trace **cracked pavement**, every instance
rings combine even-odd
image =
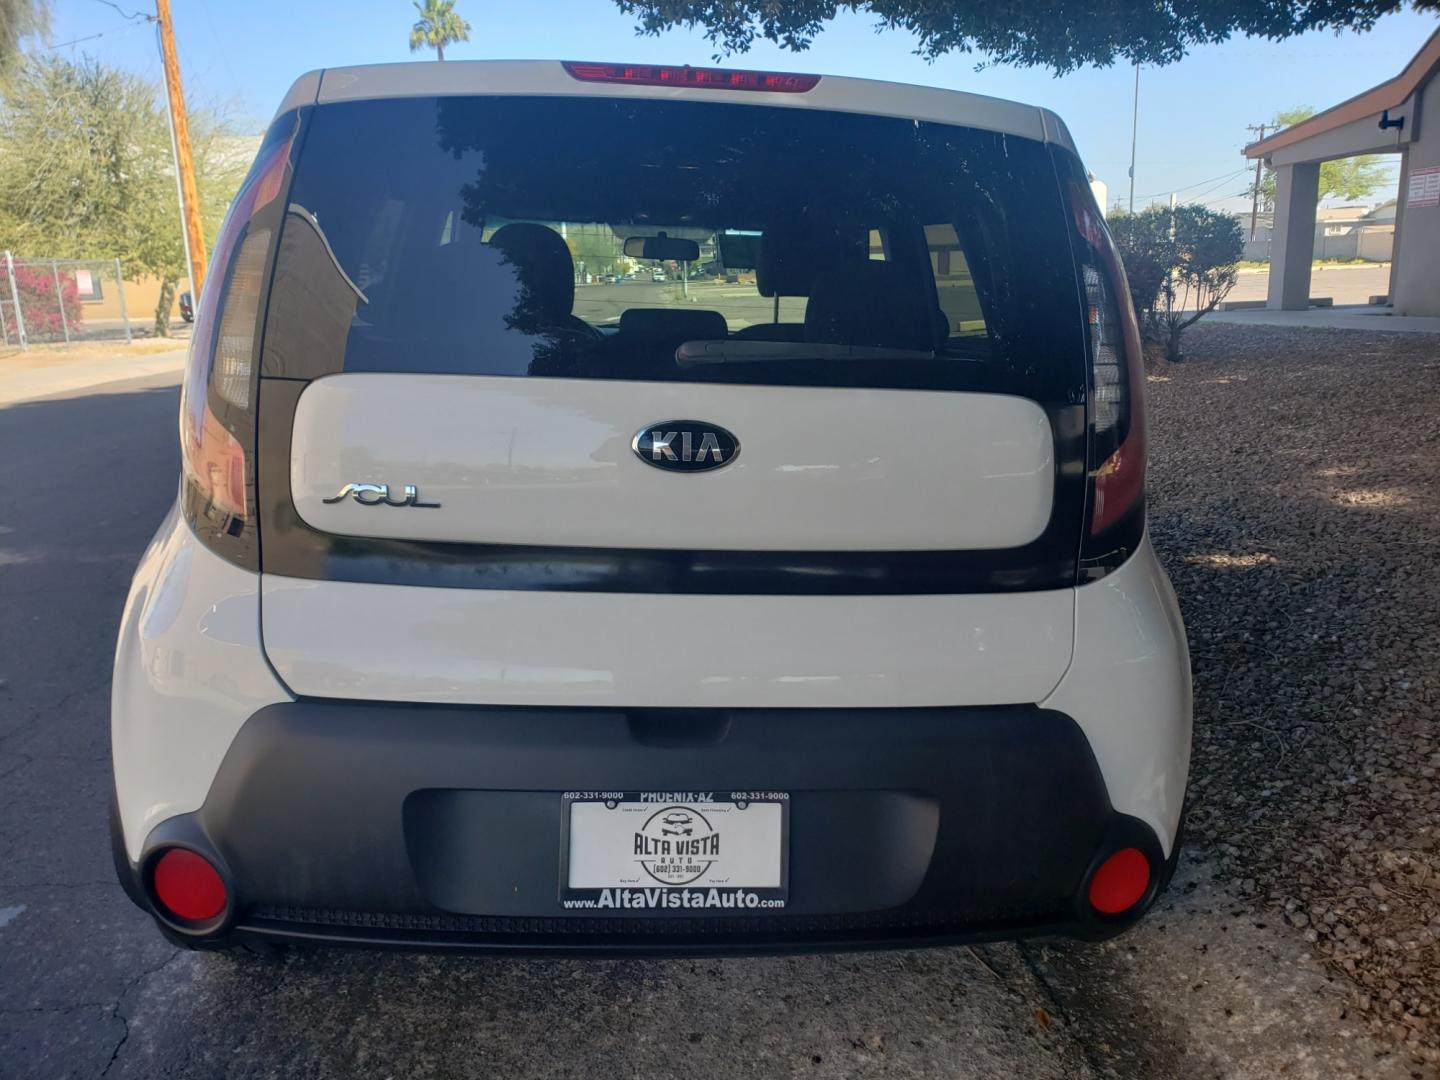
[[[1018,1077],[1417,1077],[1424,1073],[1345,1018],[1345,991],[1328,980],[1301,939],[1230,898],[1208,867],[1186,858],[1168,899],[1134,932],[1103,947],[1047,942],[897,953],[659,961],[512,960],[337,951],[294,953],[273,965],[178,951],[165,942],[113,881],[108,844],[108,682],[115,630],[132,568],[172,495],[177,468],[173,375],[0,409],[0,1076],[22,1078],[595,1076]]]

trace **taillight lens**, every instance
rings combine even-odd
[[[243,447],[205,405],[203,385],[199,394],[183,393],[181,419],[182,462],[186,480],[205,501],[203,512],[222,531],[233,533],[245,520],[247,513],[246,484],[246,462]]]
[[[634,85],[681,87],[685,88],[802,93],[813,89],[821,79],[820,75],[680,66],[642,65],[562,61],[564,68],[574,79],[591,82],[628,83]]]
[[[212,382],[220,396],[233,406],[243,409],[249,408],[254,335],[266,264],[269,252],[270,230],[261,229],[247,233],[231,266],[229,282],[216,341],[212,371]]]
[[[238,434],[251,423],[255,336],[271,239],[271,229],[253,227],[257,213],[275,201],[283,187],[293,133],[288,137],[267,140],[222,225],[211,258],[211,270],[195,308],[195,319],[180,411],[180,434],[184,477],[189,489],[188,504],[219,534],[239,535],[250,514],[247,495],[250,462]]]
[[[1129,556],[1143,531],[1146,446],[1143,355],[1138,322],[1118,253],[1087,186],[1071,182],[1071,203],[1082,246],[1080,257],[1087,317],[1089,362],[1088,469],[1090,485],[1084,561],[1091,568],[1106,568]]]
[[[1091,343],[1090,418],[1092,492],[1089,531],[1093,535],[1102,534],[1116,525],[1137,508],[1143,497],[1146,460],[1142,356],[1138,330],[1125,279],[1112,248],[1108,266],[1084,265]]]
[[[209,861],[195,852],[180,848],[169,848],[155,860],[151,875],[151,884],[154,898],[166,914],[185,922],[208,922],[221,914],[227,906],[228,896],[222,876]]]

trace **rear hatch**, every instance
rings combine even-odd
[[[999,131],[831,111],[704,99],[466,95],[337,102],[307,109],[265,311],[257,444],[266,649],[298,694],[459,701],[641,705],[942,704],[1037,700],[1056,684],[1070,658],[1071,595],[1084,506],[1084,320],[1051,147]]]

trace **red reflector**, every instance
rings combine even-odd
[[[156,899],[167,912],[181,919],[191,921],[206,921],[220,914],[227,904],[226,889],[218,871],[203,857],[189,850],[174,848],[161,855],[154,866],[152,884]]]
[[[564,68],[574,78],[580,81],[622,83],[652,86],[670,86],[691,88],[802,93],[813,89],[821,79],[819,75],[673,66],[615,64],[563,61]]]
[[[1089,902],[1098,913],[1109,915],[1119,914],[1131,908],[1144,896],[1150,882],[1150,867],[1146,856],[1136,848],[1125,848],[1116,852],[1103,861],[1092,877],[1089,888]]]

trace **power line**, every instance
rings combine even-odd
[[[60,43],[42,46],[42,51],[53,51],[72,46],[85,42],[98,39],[110,35],[119,35],[146,24],[135,22],[128,22],[104,31],[76,38]]]
[[[1198,187],[1217,182],[1226,183],[1249,170],[1247,165],[1238,169],[1226,174],[1205,179],[1186,186],[1137,197],[1142,200],[1147,200],[1164,197],[1169,195],[1191,190]]]
[[[1226,186],[1240,175],[1248,170],[1242,169],[1222,181],[1210,187],[1193,197],[1190,201],[1201,201],[1206,196],[1222,187]],[[1231,198],[1237,196],[1231,195],[1227,195],[1220,198]]]
[[[101,38],[105,36],[105,32],[101,32],[81,37],[72,39],[68,41],[42,47],[46,51],[52,51],[71,46],[81,43]]]
[[[157,16],[142,12],[128,12],[121,8],[111,0],[95,0],[95,2],[102,4],[113,9],[128,21],[143,20],[147,22],[156,22]]]
[[[1239,198],[1243,198],[1246,192],[1223,194],[1209,198],[1205,198],[1198,196],[1190,201],[1202,205],[1209,205]]]
[[[115,32],[124,33],[136,26],[156,22],[156,16],[143,12],[128,12],[110,0],[96,0],[94,1],[112,9],[128,21],[117,27],[56,44],[43,46],[43,51],[54,51],[101,38]]]

